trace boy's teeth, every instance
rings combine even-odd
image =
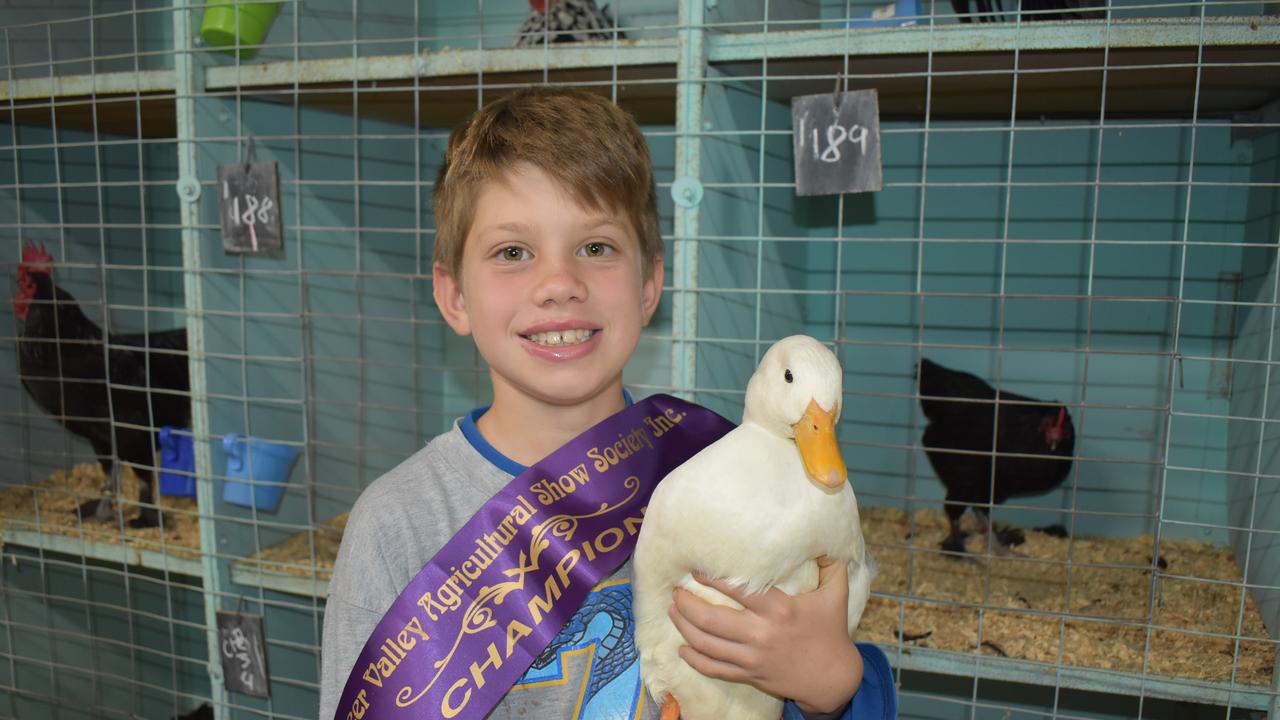
[[[594,331],[583,329],[534,333],[528,337],[537,344],[547,346],[559,346],[580,344],[591,337]]]

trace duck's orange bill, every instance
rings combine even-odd
[[[839,488],[847,479],[847,470],[836,439],[834,425],[834,414],[824,410],[812,399],[800,420],[793,427],[794,438],[799,450],[806,472],[812,480],[821,485],[831,489]]]

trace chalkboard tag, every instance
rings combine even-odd
[[[233,612],[217,611],[217,621],[219,643],[225,686],[227,690],[262,698],[270,698],[264,649],[262,616]]]
[[[218,191],[223,247],[228,253],[276,253],[283,249],[278,195],[277,162],[245,162],[218,166]]]
[[[801,196],[828,195],[882,190],[883,185],[878,110],[878,97],[875,89],[792,97],[793,141],[797,194]]]

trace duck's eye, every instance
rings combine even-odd
[[[786,383],[792,383],[794,379],[792,374],[790,370],[786,369],[784,373],[784,378]]]

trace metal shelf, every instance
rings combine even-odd
[[[174,100],[175,76],[172,70],[133,71],[0,81],[0,122],[13,122],[17,124],[78,130],[141,138],[174,138],[177,134],[176,111]]]
[[[998,681],[1067,688],[1128,696],[1158,697],[1173,700],[1209,704],[1255,710],[1266,710],[1272,707],[1276,693],[1268,688],[1141,675],[1133,673],[1068,666],[1060,666],[1023,659],[1006,658],[921,648],[900,648],[895,645],[881,645],[895,668]]]
[[[1102,107],[1104,72],[1107,116],[1223,116],[1255,109],[1280,96],[1280,16],[1015,23],[954,24],[892,28],[870,27],[754,33],[708,33],[705,39],[706,62],[724,74],[705,82],[763,83],[766,61],[769,96],[778,99],[827,90],[848,63],[852,86],[878,88],[883,116],[920,117],[927,110],[934,117],[1009,117],[1016,75],[1018,115],[1097,117]],[[597,85],[602,93],[617,92],[618,101],[642,122],[675,123],[678,45],[666,38],[579,43],[541,48],[453,50],[387,56],[211,66],[203,69],[205,92],[309,107],[428,126],[447,127],[474,110],[482,78],[487,98],[539,81]],[[153,138],[176,137],[174,70],[157,70],[0,81],[0,122],[14,115],[19,123],[70,128]]]
[[[197,558],[190,558],[149,548],[97,540],[82,536],[75,536],[16,529],[10,526],[3,531],[3,544],[19,546],[113,563],[190,576],[198,578],[202,575],[201,561]]]
[[[894,668],[982,679],[1132,696],[1137,695],[1255,710],[1268,710],[1274,699],[1274,692],[1265,687],[1236,685],[1070,666],[1061,666],[1029,660],[884,644],[878,644],[888,656]],[[255,561],[239,560],[232,563],[231,578],[236,583],[312,598],[325,599],[329,581],[261,571]]]
[[[762,59],[804,58],[820,56],[853,57],[893,55],[985,53],[989,52],[1124,49],[1160,49],[1172,47],[1248,47],[1280,44],[1280,16],[1244,16],[1238,17],[1174,18],[1153,18],[1012,23],[943,24],[896,27],[855,27],[847,29],[708,35],[708,58],[712,63]]]
[[[251,587],[256,587],[311,598],[326,599],[329,580],[317,577],[308,577],[271,572],[262,568],[263,563],[247,559],[239,559],[231,563],[230,575],[232,582]]]

